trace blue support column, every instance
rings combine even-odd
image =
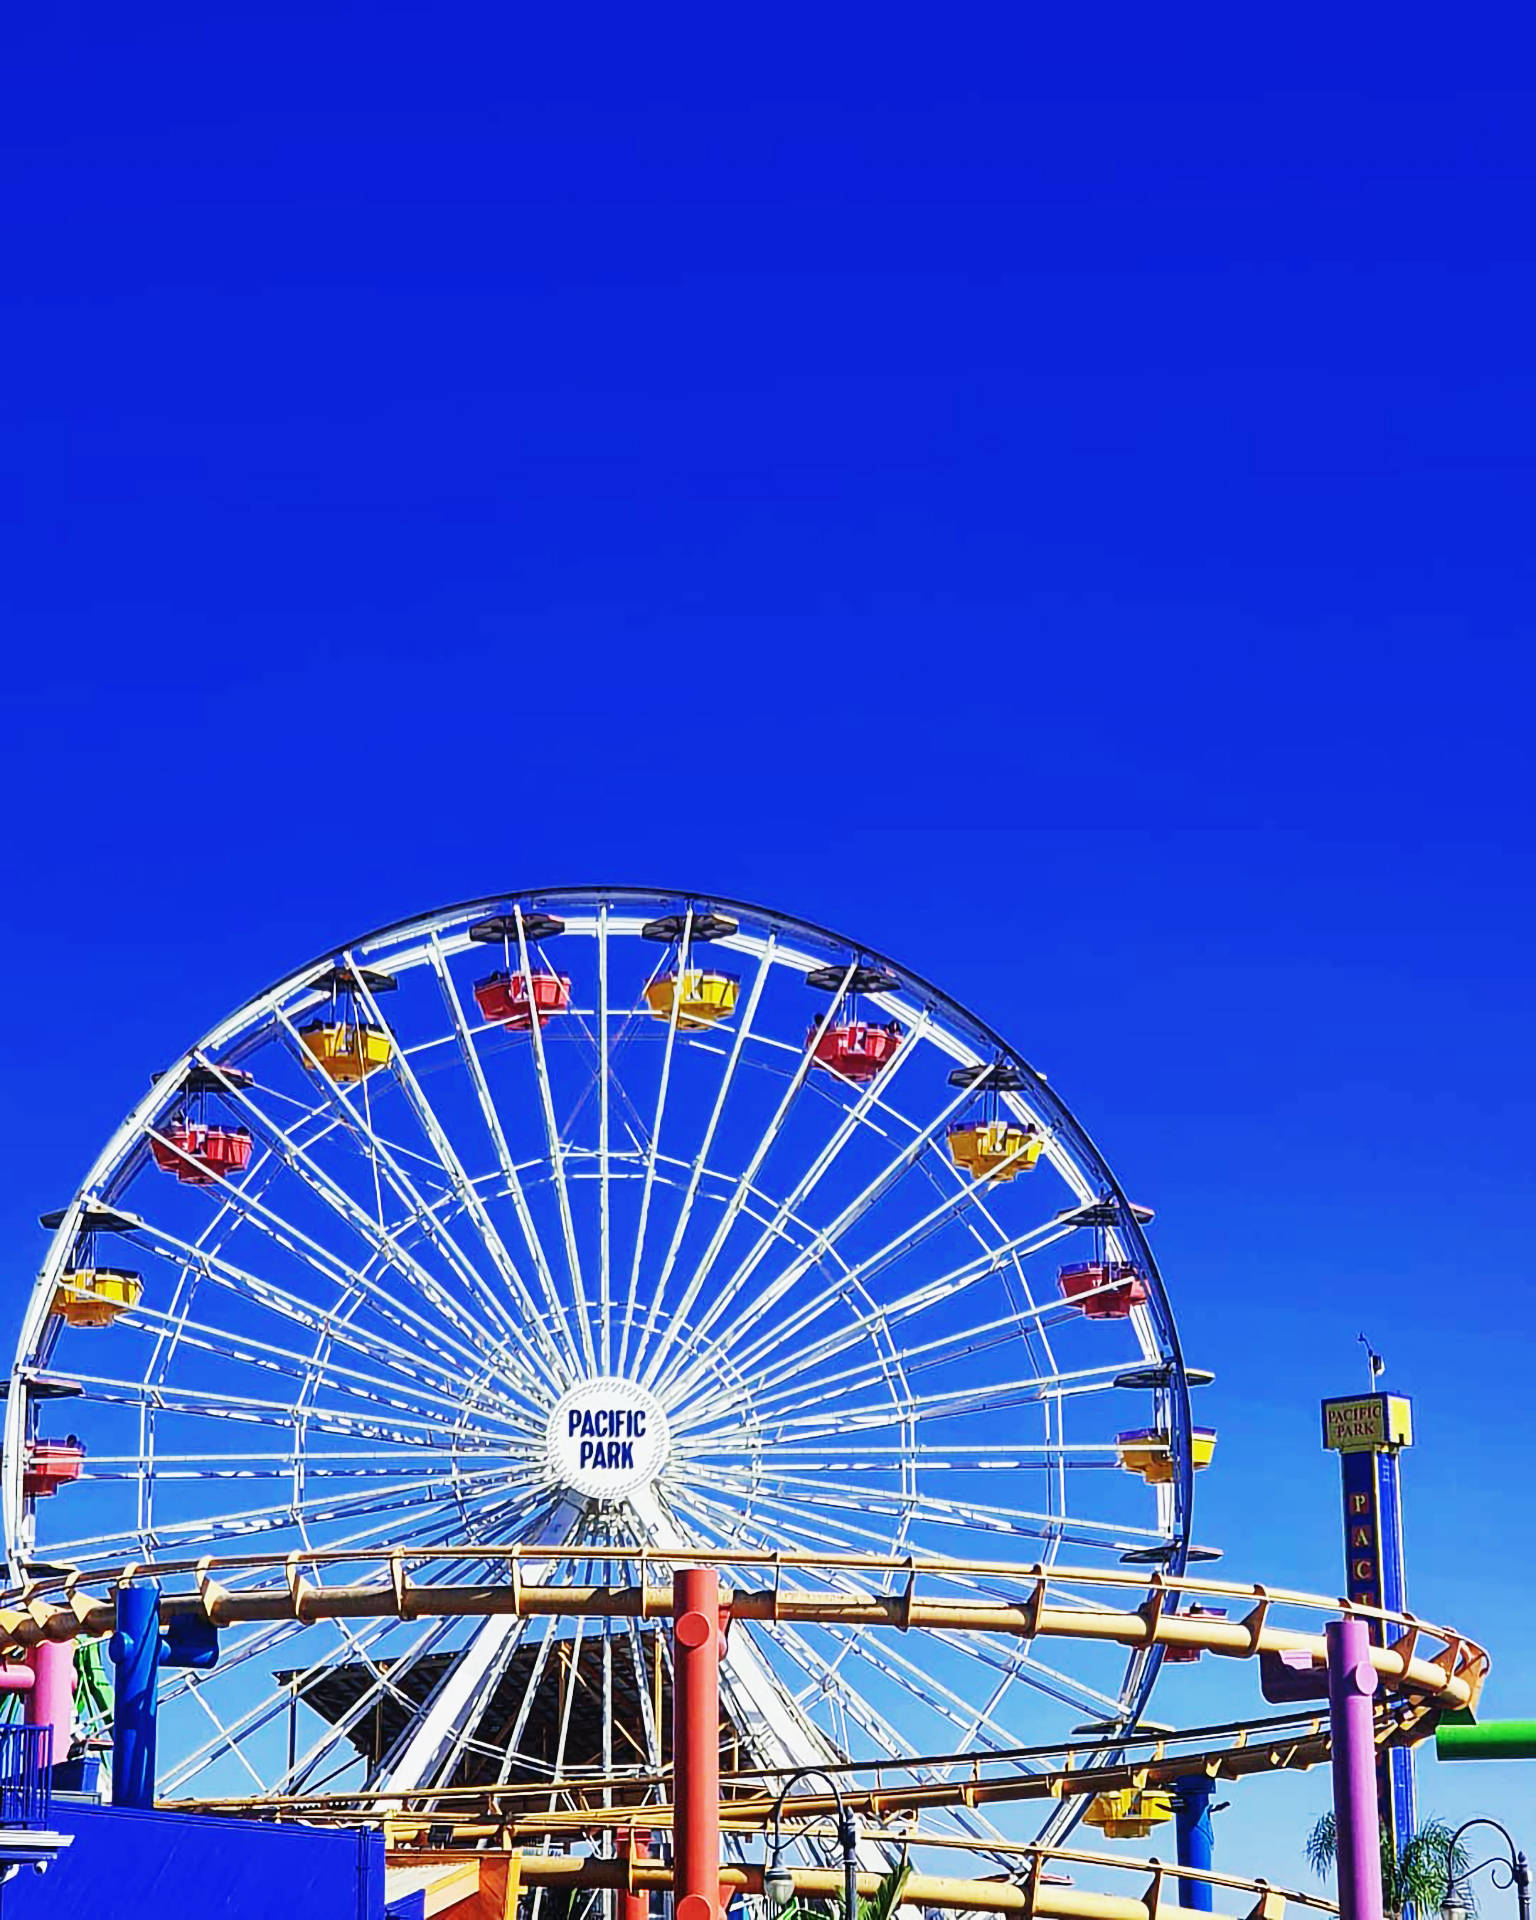
[[[160,1588],[154,1581],[123,1584],[116,1591],[116,1627],[108,1647],[114,1670],[112,1801],[118,1807],[153,1808],[156,1778],[157,1680],[161,1649],[159,1614]]]
[[[1207,1774],[1180,1777],[1173,1785],[1177,1857],[1179,1866],[1209,1872],[1213,1863],[1213,1835],[1211,1821],[1211,1803],[1215,1784]],[[1210,1881],[1196,1879],[1180,1879],[1180,1903],[1187,1908],[1209,1913],[1213,1908],[1213,1890]]]

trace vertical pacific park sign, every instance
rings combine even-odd
[[[1407,1610],[1399,1455],[1413,1441],[1411,1402],[1404,1396],[1375,1393],[1322,1401],[1323,1446],[1340,1455],[1345,1535],[1346,1593],[1352,1603],[1391,1612]],[[1399,1852],[1417,1828],[1412,1749],[1396,1747],[1383,1751],[1378,1762],[1378,1794],[1383,1821],[1389,1825]],[[1386,1622],[1370,1621],[1371,1638],[1381,1645],[1390,1637]]]
[[[1397,1512],[1395,1471],[1386,1500],[1380,1459],[1412,1441],[1411,1403],[1402,1396],[1376,1394],[1323,1401],[1323,1447],[1340,1454],[1345,1528],[1347,1595],[1352,1602],[1371,1607],[1394,1609],[1404,1606],[1400,1528]]]

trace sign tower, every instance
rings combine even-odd
[[[1412,1406],[1408,1398],[1383,1392],[1322,1401],[1323,1446],[1341,1455],[1347,1598],[1358,1604],[1393,1611],[1407,1610],[1399,1455],[1412,1441]],[[1413,1752],[1408,1747],[1385,1749],[1378,1762],[1378,1796],[1382,1822],[1390,1829],[1398,1855],[1416,1828]],[[1370,1624],[1371,1638],[1383,1643],[1387,1636],[1382,1622]],[[1382,1370],[1379,1356],[1369,1354],[1373,1381]]]

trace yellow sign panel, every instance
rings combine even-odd
[[[1411,1402],[1404,1396],[1378,1394],[1323,1401],[1323,1444],[1326,1449],[1343,1452],[1378,1451],[1412,1444]]]

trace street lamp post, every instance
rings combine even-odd
[[[1502,1888],[1513,1885],[1517,1893],[1519,1920],[1530,1920],[1530,1870],[1525,1853],[1517,1847],[1511,1835],[1498,1821],[1485,1817],[1475,1817],[1461,1824],[1451,1836],[1446,1849],[1447,1875],[1446,1892],[1440,1908],[1441,1920],[1471,1920],[1472,1905],[1460,1890],[1460,1885],[1485,1868],[1489,1868],[1495,1885]],[[1491,1827],[1501,1835],[1509,1850],[1507,1861],[1495,1855],[1462,1872],[1457,1872],[1455,1862],[1462,1835],[1478,1826]],[[1497,1877],[1501,1869],[1508,1877],[1502,1881]]]
[[[857,1855],[859,1832],[857,1817],[846,1805],[836,1780],[824,1769],[812,1767],[798,1770],[785,1780],[774,1805],[772,1846],[763,1877],[763,1888],[775,1912],[788,1905],[794,1894],[793,1872],[784,1864],[781,1825],[784,1803],[790,1791],[799,1781],[818,1776],[830,1787],[837,1808],[836,1831],[843,1863],[845,1920],[858,1920]]]

